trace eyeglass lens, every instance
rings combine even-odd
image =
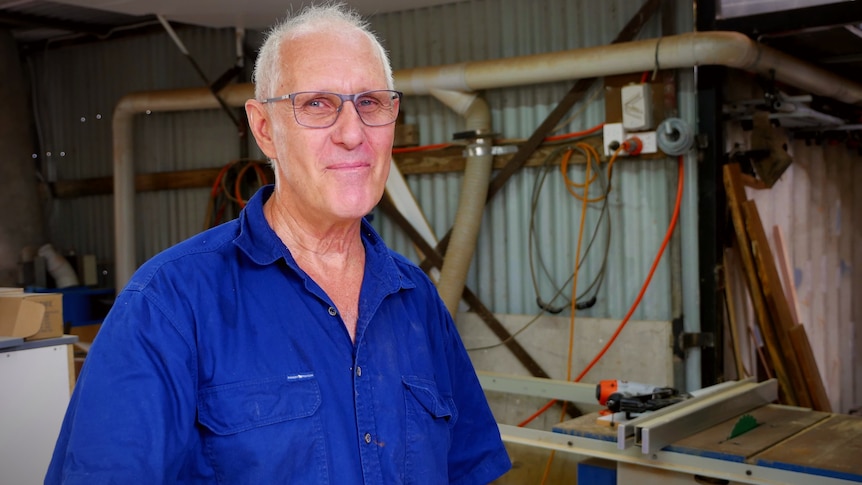
[[[397,118],[400,99],[397,92],[388,90],[379,90],[352,95],[339,95],[334,93],[320,92],[302,92],[296,93],[291,97],[297,122],[308,127],[327,127],[333,124],[338,116],[345,100],[352,100],[356,110],[363,122],[370,126],[380,126],[392,123]]]

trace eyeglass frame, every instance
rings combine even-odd
[[[360,119],[364,125],[371,127],[376,127],[387,126],[397,121],[397,113],[393,120],[384,124],[373,125],[366,122],[356,105],[356,100],[360,97],[369,93],[380,92],[387,92],[395,94],[392,99],[398,98],[398,110],[400,113],[400,103],[403,98],[403,92],[395,90],[385,89],[379,89],[365,91],[353,94],[343,94],[325,91],[302,91],[290,93],[276,97],[266,98],[259,101],[264,104],[271,104],[290,99],[295,121],[301,126],[312,129],[319,129],[328,128],[334,125],[337,121],[344,106],[347,101],[351,101]],[[336,115],[330,124],[323,126],[308,126],[299,121],[294,102],[297,95],[310,93],[334,95],[340,99],[341,103],[336,110]]]

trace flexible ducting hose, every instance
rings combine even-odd
[[[493,163],[490,109],[486,101],[475,93],[441,90],[433,90],[432,95],[464,117],[467,131],[472,139],[471,143],[467,148],[465,169],[459,199],[458,207],[437,285],[440,295],[453,318],[457,312],[475,249],[486,201]]]
[[[457,212],[441,272],[438,288],[441,297],[452,315],[456,314],[475,249],[485,205],[493,161],[491,137],[479,137],[469,147]]]

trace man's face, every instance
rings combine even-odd
[[[323,223],[358,219],[371,211],[382,195],[389,170],[395,124],[379,127],[369,127],[362,123],[352,102],[346,101],[335,124],[327,128],[309,128],[298,125],[290,100],[268,105],[273,153],[266,154],[277,161],[277,187],[281,198],[302,212],[303,217],[318,219]],[[388,88],[383,68],[369,41],[358,33],[310,34],[282,46],[282,81],[272,96],[304,91],[323,91],[348,94]]]

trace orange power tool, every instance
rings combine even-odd
[[[659,409],[686,399],[691,396],[680,394],[676,389],[622,380],[602,380],[596,387],[596,396],[599,403],[613,412],[639,413]]]

